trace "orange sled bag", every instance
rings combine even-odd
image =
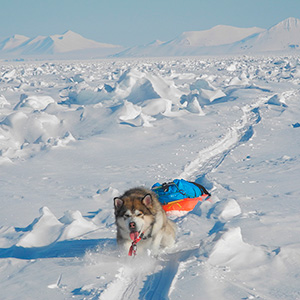
[[[171,182],[161,184],[157,183],[152,186],[152,191],[155,192],[163,208],[168,215],[183,215],[194,209],[198,202],[208,200],[211,195],[202,185],[192,182],[187,181],[182,179],[176,179]]]

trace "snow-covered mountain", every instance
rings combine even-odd
[[[69,30],[61,35],[42,36],[38,36],[33,38],[29,38],[25,36],[19,35],[15,35],[11,37],[6,39],[0,43],[0,48],[1,54],[12,55],[50,55],[79,52],[82,54],[85,52],[91,52],[92,49],[94,53],[101,51],[106,54],[111,54],[122,49],[120,46],[109,44],[101,43],[85,38],[79,34]]]
[[[208,30],[200,31],[191,31],[182,33],[180,36],[166,43],[166,44],[171,45],[175,47],[181,46],[198,47],[205,47],[216,46],[233,43],[253,34],[258,33],[265,30],[260,28],[255,27],[251,28],[240,28],[231,26],[219,25]]]
[[[18,57],[69,58],[84,58],[119,57],[150,57],[183,56],[213,55],[224,54],[228,55],[232,54],[278,52],[295,51],[300,50],[300,20],[295,18],[289,18],[266,30],[258,27],[246,28],[241,28],[224,25],[218,25],[208,30],[200,31],[192,31],[184,32],[175,38],[168,41],[162,41],[156,40],[148,44],[133,47],[126,49],[120,46],[109,44],[100,43],[86,38],[72,31],[68,31],[61,35],[39,36],[32,38],[20,35],[15,35],[0,42],[0,57]]]
[[[204,55],[227,54],[253,53],[276,52],[291,51],[300,50],[300,20],[295,18],[289,18],[266,30],[257,27],[249,28],[240,28],[229,26],[220,25],[204,31],[196,31],[184,32],[176,38],[166,42],[154,42],[146,45],[130,48],[120,53],[115,56],[141,57],[152,56],[191,56]]]
[[[26,42],[29,38],[25,36],[16,34],[11,37],[7,38],[0,43],[0,50],[3,51],[10,52],[8,51],[13,51],[13,49],[17,48],[22,44]]]
[[[241,40],[247,37],[264,31],[264,29],[255,27],[249,28],[240,28],[231,26],[219,25],[208,30],[200,31],[192,31],[184,32],[176,38],[166,42],[156,41],[146,45],[131,48],[126,50],[121,53],[117,54],[117,56],[179,56],[190,55],[205,54],[210,52],[211,47],[213,47],[230,44]]]
[[[230,48],[230,52],[268,52],[279,51],[296,50],[294,49],[300,50],[300,20],[295,18],[288,18],[267,30],[257,34],[253,35],[242,40],[236,43]]]

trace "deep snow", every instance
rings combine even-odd
[[[300,299],[299,276],[300,259],[299,180],[299,133],[300,111],[299,107],[300,57],[248,57],[232,58],[208,58],[113,60],[73,62],[5,63],[0,68],[0,166],[1,170],[0,255],[0,279],[1,299],[231,299]],[[204,202],[186,216],[174,218],[178,228],[176,246],[158,257],[137,257],[133,259],[119,253],[116,246],[112,198],[129,188],[141,185],[149,187],[156,182],[168,181],[175,178],[183,178],[201,183],[213,194],[211,201]]]

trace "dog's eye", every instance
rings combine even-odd
[[[124,214],[124,218],[129,218],[131,216],[128,214]]]
[[[139,217],[143,215],[143,213],[140,213],[140,212],[135,215],[138,217]]]

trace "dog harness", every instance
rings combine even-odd
[[[128,255],[131,256],[135,256],[137,251],[137,243],[143,239],[144,237],[144,232],[142,232],[139,236],[139,233],[137,232],[132,232],[130,235],[131,240],[132,238],[132,243],[130,248],[129,251]]]
[[[154,223],[151,223],[150,226],[149,226],[140,234],[136,231],[137,232],[132,232],[130,233],[130,237],[132,241],[132,243],[129,250],[128,255],[131,256],[135,256],[137,251],[137,243],[141,241],[141,240],[145,240],[151,237],[152,236],[152,232]],[[150,228],[150,231],[146,236],[145,233],[148,229],[149,230]]]

